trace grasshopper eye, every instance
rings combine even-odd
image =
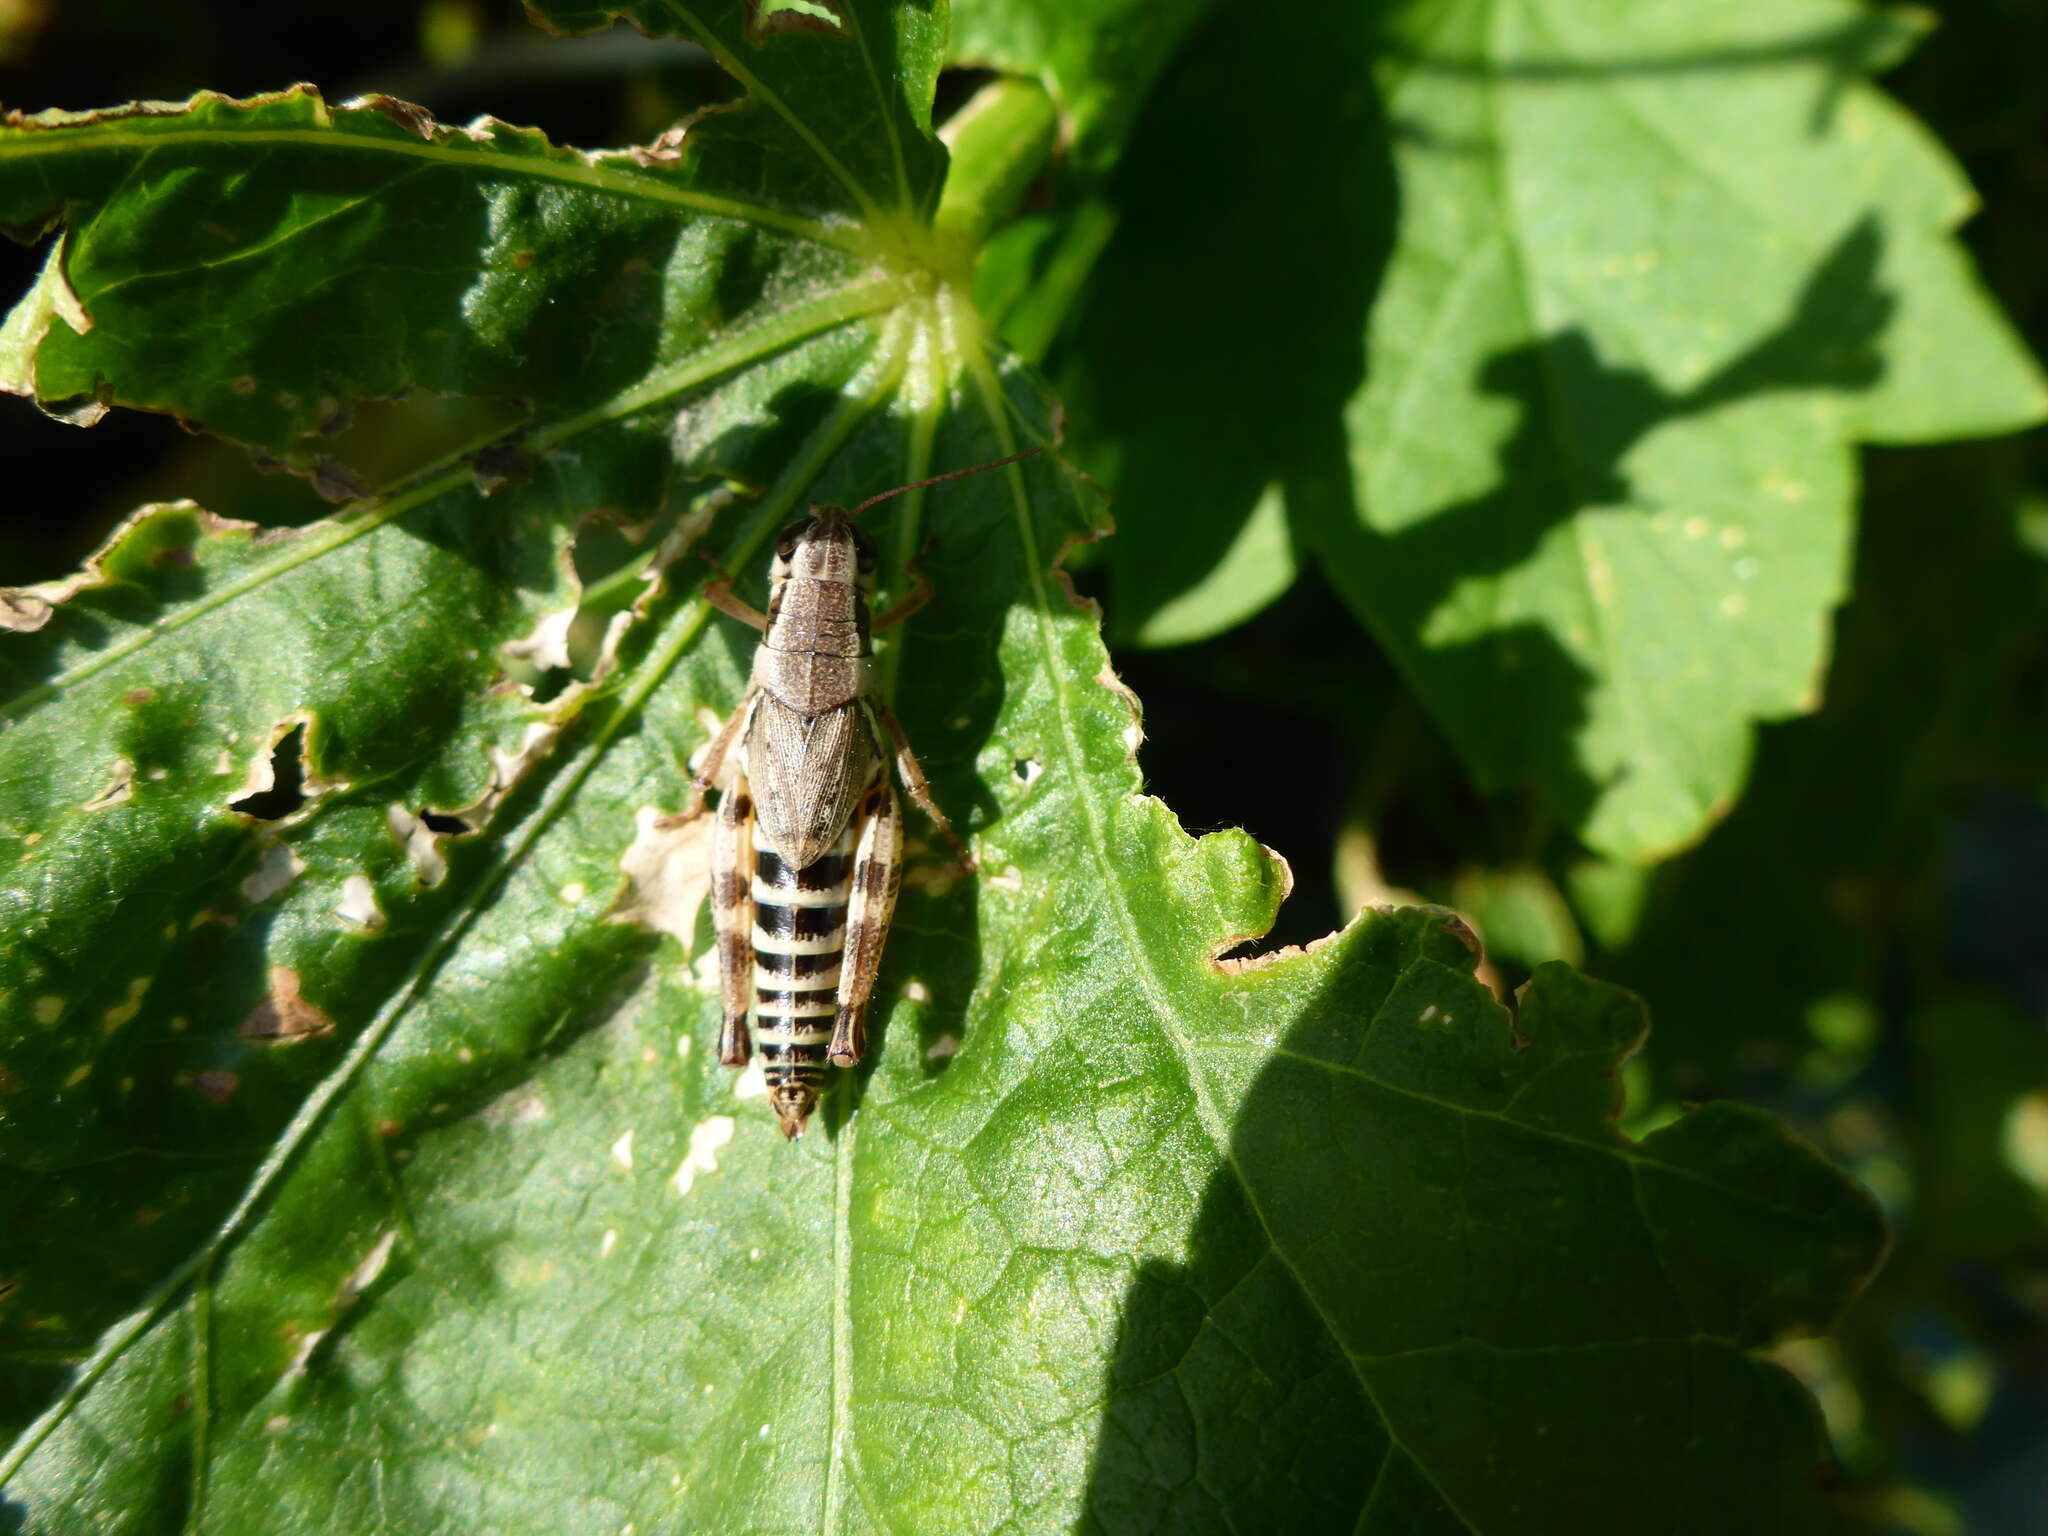
[[[776,549],[777,558],[787,561],[792,557],[796,548],[809,526],[809,520],[805,519],[790,524],[779,534]]]

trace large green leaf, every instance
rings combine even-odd
[[[749,29],[737,9],[696,34],[747,74],[752,104],[692,127],[679,156],[586,157],[504,128],[450,131],[388,105],[334,110],[310,93],[21,124],[0,140],[0,206],[17,229],[64,223],[60,252],[10,328],[16,372],[54,399],[150,405],[304,459],[317,405],[413,384],[524,401],[524,432],[430,465],[310,528],[268,533],[181,504],[144,509],[74,582],[10,593],[0,827],[19,842],[0,951],[0,1155],[8,1164],[0,1319],[14,1447],[0,1463],[0,1510],[31,1532],[588,1529],[957,1531],[1246,1527],[1633,1531],[1652,1501],[1681,1529],[1814,1528],[1826,1453],[1810,1401],[1753,1349],[1829,1323],[1876,1259],[1882,1228],[1852,1185],[1758,1113],[1712,1106],[1635,1146],[1614,1131],[1616,1069],[1643,1029],[1626,994],[1547,969],[1510,1019],[1474,977],[1469,933],[1436,909],[1370,915],[1315,951],[1246,966],[1214,958],[1271,923],[1286,870],[1239,831],[1192,840],[1138,787],[1136,716],[1054,562],[1096,518],[1050,458],[894,501],[870,514],[897,573],[931,530],[937,595],[877,667],[980,865],[965,879],[917,839],[883,977],[875,1065],[842,1078],[810,1138],[783,1144],[751,1080],[712,1063],[703,821],[679,822],[687,757],[743,687],[748,639],[704,604],[692,549],[709,548],[757,597],[765,540],[809,496],[843,500],[1046,439],[1050,401],[984,338],[942,242],[925,238],[929,12],[848,2],[819,26]],[[435,342],[390,367],[390,336]]]
[[[1131,540],[1108,556],[1124,634],[1166,644],[1239,621],[1283,587],[1292,554],[1253,512],[1283,501],[1291,530],[1396,659],[1484,786],[1530,785],[1593,848],[1639,860],[1694,839],[1740,789],[1755,722],[1811,709],[1825,668],[1828,612],[1845,591],[1857,440],[1902,442],[2010,431],[2042,417],[2041,377],[1980,290],[1951,232],[1973,203],[1955,168],[1860,74],[1899,50],[1902,23],[1835,0],[1720,5],[1422,0],[1388,8],[1379,27],[1339,7],[1301,10],[1298,68],[1247,82],[1241,65],[1269,24],[1255,6],[1224,12],[1171,72],[1124,165],[1122,219],[1067,365],[1078,429],[1091,435]],[[1216,181],[1233,188],[1232,217],[1191,221],[1187,212]],[[1217,560],[1267,551],[1248,580],[1214,582]],[[1152,404],[1178,380],[1188,409]]]

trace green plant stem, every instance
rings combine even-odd
[[[935,224],[940,232],[960,238],[973,249],[1014,212],[1050,160],[1057,138],[1057,114],[1049,95],[1033,81],[1003,77],[984,87],[941,131],[952,158]]]

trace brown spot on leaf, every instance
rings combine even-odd
[[[188,1082],[192,1087],[217,1105],[227,1105],[239,1088],[239,1074],[227,1069],[207,1069],[192,1074]]]
[[[251,1042],[286,1043],[332,1033],[335,1027],[332,1018],[302,995],[300,974],[289,966],[272,966],[268,972],[270,991],[238,1026],[237,1037]]]
[[[122,696],[121,702],[128,707],[139,707],[153,702],[157,696],[154,689],[146,686],[141,686],[126,691]]]
[[[350,466],[330,456],[320,456],[314,461],[311,477],[313,487],[317,494],[330,503],[339,504],[366,498],[370,495],[369,489]]]
[[[117,760],[110,781],[106,787],[82,805],[81,809],[88,811],[104,810],[127,802],[132,799],[132,786],[135,775],[134,765],[125,758]]]
[[[1466,918],[1456,912],[1444,911],[1437,922],[1441,930],[1455,938],[1474,954],[1483,956],[1483,944],[1478,934]]]
[[[514,443],[502,442],[485,448],[471,457],[470,461],[474,482],[481,494],[488,496],[509,486],[525,483],[532,476],[533,460]]]

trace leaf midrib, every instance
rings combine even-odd
[[[602,160],[537,158],[515,155],[490,143],[397,139],[351,131],[343,118],[329,126],[288,129],[203,128],[144,132],[82,125],[64,125],[80,137],[61,137],[58,129],[23,130],[19,137],[0,137],[0,165],[53,154],[82,155],[105,149],[140,151],[138,165],[159,150],[212,145],[266,145],[407,157],[484,173],[493,179],[536,178],[583,186],[614,195],[677,206],[714,216],[776,229],[828,247],[856,253],[867,247],[860,225],[828,223],[741,200],[669,185],[646,173],[630,174],[611,170]],[[586,153],[550,144],[555,154],[579,155]]]
[[[727,45],[686,6],[671,0],[671,7],[686,28],[724,70],[743,87],[749,99],[764,106],[780,117],[858,204],[865,219],[873,222],[881,211],[867,191],[809,125],[751,71]],[[894,126],[884,111],[882,120],[894,143]]]
[[[1371,1404],[1392,1447],[1398,1447],[1463,1525],[1477,1535],[1477,1529],[1456,1507],[1415,1452],[1405,1444],[1324,1306],[1279,1241],[1252,1184],[1239,1165],[1220,1112],[1194,1059],[1193,1044],[1181,1027],[1144,943],[1121,878],[1114,875],[1103,886],[1130,959],[1131,974],[1162,1035],[1175,1050],[1196,1103],[1197,1115],[1223,1163],[1231,1171],[1261,1227],[1270,1249],[1313,1311],[1324,1332],[1343,1355],[1366,1400]],[[1073,793],[1097,867],[1115,871],[1100,810],[1085,789],[1085,763],[1074,721],[1069,688],[1058,651],[1042,559],[1033,532],[1030,505],[1020,473],[1013,467],[1007,473],[1017,514],[1017,531],[1030,581],[1036,627],[1045,656],[1063,752],[1075,772],[1065,777],[1079,788]],[[975,345],[963,357],[1004,454],[1017,450],[992,364],[983,346]]]
[[[376,498],[342,509],[316,536],[292,543],[288,552],[143,628],[0,706],[0,729],[11,718],[73,687],[267,583],[340,548],[455,489],[472,477],[466,455],[508,435],[495,428],[488,440],[445,455],[442,465],[407,475],[408,489],[381,501]],[[896,277],[790,310],[689,355],[594,408],[535,432],[530,440],[536,452],[547,452],[593,428],[619,420],[725,373],[769,357],[814,335],[896,306],[909,294],[909,281]]]

